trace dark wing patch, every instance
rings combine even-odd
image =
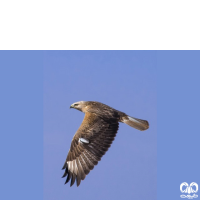
[[[63,177],[67,177],[65,184],[71,180],[70,186],[72,186],[76,180],[78,186],[80,185],[81,181],[85,179],[86,175],[93,169],[95,165],[97,165],[103,155],[104,155],[111,145],[116,135],[119,125],[118,121],[113,119],[109,121],[104,119],[100,118],[94,114],[90,113],[86,113],[85,117],[80,127],[74,136],[71,145],[66,161],[63,167],[65,170]],[[79,142],[79,138],[83,138],[89,140],[89,144]]]

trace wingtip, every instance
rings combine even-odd
[[[67,169],[67,162],[65,162],[62,168],[63,171],[66,167]]]
[[[81,177],[76,176],[76,180],[77,188],[80,184],[81,182]]]
[[[67,173],[67,171],[65,171],[62,177],[60,178],[62,178],[66,177]]]
[[[67,178],[64,184],[67,184],[69,181]]]
[[[76,177],[77,176],[73,173],[72,172],[71,184],[70,182],[70,187],[74,184]]]
[[[72,176],[72,174],[69,170],[68,173],[68,175],[66,180],[65,183],[65,184],[69,182]]]

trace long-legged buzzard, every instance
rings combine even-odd
[[[65,184],[71,180],[70,186],[72,186],[76,180],[78,187],[80,184],[81,180],[84,180],[86,176],[94,167],[100,161],[102,156],[104,155],[111,145],[115,137],[119,127],[119,122],[121,122],[142,131],[148,129],[149,125],[148,121],[135,118],[129,116],[124,113],[114,109],[104,104],[98,102],[92,101],[81,101],[75,103],[70,106],[70,108],[74,108],[85,113],[85,116],[81,125],[75,134],[72,140],[70,149],[67,156],[66,160],[62,169],[66,169],[65,170],[63,177],[67,177]]]

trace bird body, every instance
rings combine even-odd
[[[67,177],[65,184],[71,180],[70,186],[72,186],[76,180],[78,187],[80,184],[81,180],[84,180],[86,176],[98,163],[111,145],[115,137],[119,127],[119,122],[126,123],[126,124],[139,130],[146,130],[149,126],[148,121],[135,118],[129,116],[124,113],[114,109],[102,103],[94,101],[82,101],[74,103],[69,108],[74,108],[85,113],[85,116],[81,125],[75,134],[72,140],[70,149],[67,157],[63,167],[65,170],[63,177]]]

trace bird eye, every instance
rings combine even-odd
[[[78,106],[78,104],[74,104],[74,106]]]

